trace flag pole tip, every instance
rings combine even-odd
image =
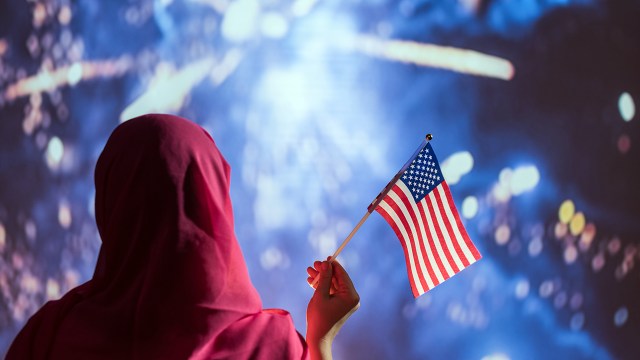
[[[426,135],[426,139],[429,141],[431,141],[433,138],[432,134],[430,133]]]

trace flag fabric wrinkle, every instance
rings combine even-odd
[[[390,189],[383,198],[374,200],[371,206],[389,223],[400,241],[403,248],[409,280],[414,298],[419,296],[443,282],[481,258],[480,254],[466,232],[454,203],[450,190],[442,174],[440,166],[430,143],[425,141],[412,157],[391,182],[382,194],[389,188]]]

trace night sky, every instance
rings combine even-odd
[[[177,114],[203,125],[212,135],[232,167],[232,195],[237,233],[253,280],[265,306],[290,310],[298,331],[305,334],[305,307],[312,293],[305,280],[307,266],[332,254],[366,211],[367,206],[410,156],[427,132],[435,135],[432,144],[469,235],[484,258],[415,300],[410,290],[402,249],[393,231],[379,214],[373,214],[340,256],[361,295],[361,307],[342,329],[333,347],[336,359],[634,359],[640,357],[640,115],[640,1],[513,1],[503,0],[413,1],[359,0],[335,1],[182,0],[126,1],[57,0],[44,2],[11,0],[0,2],[0,354],[4,354],[20,328],[38,308],[91,278],[100,244],[93,211],[93,168],[108,135],[121,121],[150,111]]]

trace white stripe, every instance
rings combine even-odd
[[[410,272],[419,295],[425,292],[418,277],[417,276],[415,265],[412,256],[412,247],[408,237],[405,229],[395,212],[386,201],[386,199],[379,204],[387,213],[391,217],[401,233],[407,249],[409,262],[410,266]]]
[[[427,253],[428,261],[429,264],[436,276],[438,284],[443,282],[444,278],[441,273],[436,261],[431,251],[429,244],[427,235],[426,235],[424,225],[422,221],[422,217],[417,205],[414,202],[410,191],[402,181],[398,181],[397,185],[410,200],[413,212],[418,220],[419,228],[421,234],[422,242]]]
[[[437,252],[437,255],[445,268],[449,277],[453,276],[456,272],[452,268],[450,264],[442,247],[441,240],[437,237],[437,233],[435,229],[434,225],[432,221],[432,216],[430,211],[425,202],[428,201],[428,197],[425,197],[419,204],[424,212],[427,220],[427,224]]]
[[[414,223],[409,212],[401,198],[392,190],[386,195],[391,198],[397,204],[410,228],[412,235],[416,242],[415,254],[418,259],[420,269],[429,289],[433,288],[434,286],[433,282],[424,263],[424,259],[419,248],[418,242],[418,238],[414,224]],[[410,198],[408,202],[412,203],[412,196],[409,191]],[[398,181],[397,183],[402,183],[402,181]]]
[[[455,237],[460,248],[461,248],[469,263],[470,264],[476,261],[475,260],[467,245],[462,235],[459,230],[455,217],[452,212],[447,199],[444,189],[441,185],[438,185],[436,189],[440,194],[447,217],[450,224],[453,230]]]
[[[465,267],[460,260],[451,240],[450,236],[447,229],[445,225],[436,200],[434,192],[432,191],[427,196],[431,202],[433,209],[433,214],[444,238],[446,244],[449,252],[451,256],[456,264],[458,269],[461,270]]]

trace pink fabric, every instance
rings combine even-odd
[[[72,290],[59,300],[49,302],[32,317],[13,343],[6,359],[299,359],[308,357],[305,342],[296,331],[288,313],[283,310],[263,310],[259,296],[252,284],[234,232],[231,202],[229,194],[230,168],[208,134],[193,122],[170,115],[145,115],[123,123],[111,135],[98,161],[95,172],[96,198],[96,221],[103,242],[94,275],[90,281]]]

